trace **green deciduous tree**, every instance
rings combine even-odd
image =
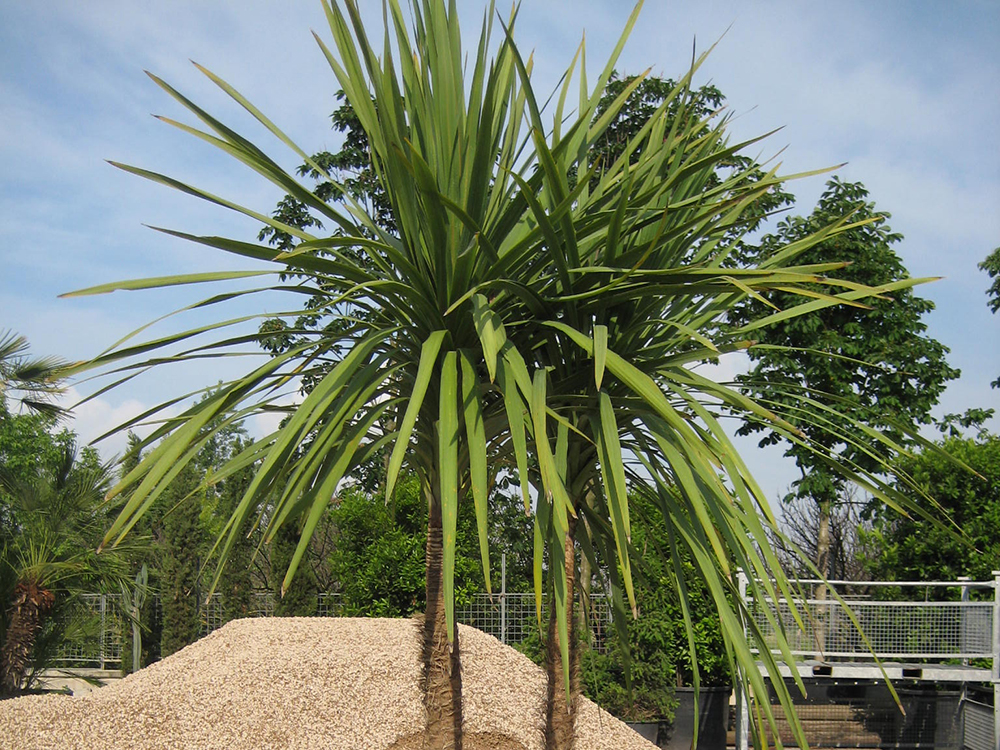
[[[865,300],[864,304],[829,307],[761,329],[755,336],[756,344],[748,350],[753,367],[748,374],[737,377],[744,389],[768,407],[778,411],[809,438],[808,444],[788,443],[786,454],[794,458],[802,476],[793,483],[791,497],[808,498],[821,508],[814,564],[825,576],[831,573],[829,522],[831,508],[844,496],[851,478],[838,465],[869,471],[878,469],[877,441],[883,437],[899,440],[915,428],[930,421],[930,412],[948,381],[960,374],[946,363],[947,348],[927,334],[923,317],[934,304],[913,294],[908,274],[894,247],[903,238],[888,227],[888,214],[878,212],[861,183],[849,183],[833,178],[810,216],[783,220],[776,233],[764,237],[757,250],[762,261],[796,240],[809,236],[834,221],[849,216],[854,227],[812,247],[800,257],[803,263],[846,262],[847,266],[830,274],[845,283],[878,286],[904,285],[878,299]],[[744,322],[785,307],[791,298],[779,290],[744,306],[734,318]],[[765,430],[761,445],[777,444],[786,440],[761,421],[751,421],[740,428],[741,435]],[[866,426],[862,431],[851,425],[853,421]]]

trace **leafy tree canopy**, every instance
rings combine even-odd
[[[881,517],[874,533],[882,552],[872,560],[876,575],[887,580],[953,580],[964,575],[980,581],[991,579],[1000,559],[1000,436],[981,431],[977,437],[948,437],[940,444],[947,452],[973,469],[976,473],[969,472],[935,452],[926,451],[904,461],[904,468],[945,511],[947,515],[969,538],[965,544],[942,528],[897,515]]]
[[[753,370],[737,379],[750,392],[777,409],[806,436],[809,445],[791,444],[785,454],[794,458],[803,475],[793,486],[793,495],[829,504],[842,495],[847,479],[829,468],[830,457],[835,454],[852,466],[871,469],[870,440],[838,423],[828,409],[834,408],[883,433],[900,439],[909,427],[926,423],[946,383],[960,374],[946,363],[947,347],[927,335],[923,316],[933,309],[933,303],[918,296],[907,286],[861,304],[843,304],[786,320],[758,331],[757,344],[749,349]],[[848,263],[829,275],[841,280],[846,290],[854,283],[878,287],[906,280],[909,275],[894,247],[903,237],[888,227],[889,214],[877,210],[863,184],[831,179],[815,210],[809,217],[793,217],[781,222],[776,232],[763,237],[759,250],[763,259],[791,243],[850,215],[854,227],[812,247],[801,258],[802,264]],[[794,300],[782,292],[769,292],[741,309],[734,319],[743,322],[772,311],[768,304],[784,310]],[[767,429],[762,423],[750,422],[739,429],[742,435]],[[769,430],[760,441],[761,446],[782,442],[779,435]]]

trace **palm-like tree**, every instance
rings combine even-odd
[[[425,695],[431,747],[461,746],[460,667],[453,608],[454,554],[458,498],[472,489],[488,586],[489,576],[486,524],[488,445],[507,432],[502,397],[490,387],[503,338],[496,310],[521,312],[525,303],[509,293],[490,310],[482,303],[503,291],[504,278],[541,265],[536,250],[543,234],[532,225],[523,186],[536,193],[542,180],[522,134],[524,95],[509,36],[490,50],[493,9],[488,9],[471,73],[466,70],[454,8],[430,1],[415,7],[412,34],[397,2],[387,4],[392,17],[380,59],[368,39],[355,2],[346,2],[346,9],[325,5],[338,56],[319,42],[369,139],[375,170],[391,210],[392,235],[356,201],[343,213],[332,209],[254,147],[159,79],[153,79],[203,121],[212,133],[172,123],[228,152],[338,227],[332,237],[317,237],[165,177],[132,167],[128,170],[249,214],[300,241],[289,252],[213,237],[186,238],[273,264],[275,276],[290,269],[307,279],[292,291],[321,297],[343,323],[281,353],[245,377],[226,384],[151,435],[150,442],[164,438],[111,495],[136,487],[107,539],[123,535],[218,428],[264,405],[291,376],[310,380],[311,390],[278,431],[250,446],[216,473],[217,479],[259,462],[255,478],[226,526],[220,554],[224,558],[259,503],[274,496],[265,542],[284,524],[299,523],[302,538],[284,580],[287,587],[314,530],[343,476],[386,444],[395,441],[388,467],[387,495],[406,457],[419,478],[428,505],[427,606],[424,629]],[[315,169],[324,171],[236,91],[209,72],[205,73]],[[88,292],[257,275],[214,274],[107,285]],[[89,364],[99,367],[188,337],[183,334],[136,347],[123,347]],[[378,428],[383,415],[394,414],[395,433],[380,436]],[[395,59],[389,34],[404,52]],[[201,356],[202,349],[176,357]]]
[[[33,662],[36,641],[53,609],[68,610],[77,593],[98,589],[118,592],[127,574],[120,551],[97,557],[94,551],[109,522],[106,511],[101,509],[104,495],[112,483],[111,465],[100,465],[94,454],[82,462],[77,460],[76,446],[68,445],[54,472],[40,466],[35,477],[25,479],[0,468],[0,487],[13,504],[13,528],[0,555],[0,581],[8,581],[11,587],[3,590],[3,637],[0,646],[0,694],[13,695],[26,687]]]
[[[29,344],[26,338],[9,331],[0,331],[0,412],[8,408],[8,399],[12,399],[30,410],[52,417],[60,417],[65,411],[53,403],[52,399],[60,393],[60,372],[65,363],[54,357],[32,357],[28,355]]]
[[[546,550],[555,605],[549,623],[547,747],[572,748],[577,650],[572,636],[576,542],[596,569],[601,561],[612,576],[620,627],[625,623],[625,598],[635,611],[630,569],[628,488],[652,497],[669,531],[671,561],[689,556],[707,583],[718,609],[732,669],[739,668],[758,693],[765,688],[754,662],[761,657],[776,683],[782,682],[768,649],[754,658],[744,635],[746,618],[733,611],[726,596],[738,601],[733,563],[752,574],[753,599],[791,595],[764,533],[777,530],[773,512],[719,423],[720,412],[764,423],[829,462],[820,441],[811,441],[780,416],[736,390],[696,372],[696,366],[753,345],[754,330],[831,305],[851,305],[919,283],[911,279],[874,289],[825,277],[840,265],[796,265],[796,258],[814,244],[849,227],[846,218],[784,247],[779,254],[747,265],[740,241],[785,179],[761,173],[751,160],[733,159],[747,144],[729,145],[724,123],[686,113],[698,104],[687,89],[690,73],[619,152],[612,164],[589,161],[602,125],[621,103],[601,112],[593,107],[601,89],[580,99],[576,116],[560,138],[561,107],[556,108],[552,144],[537,143],[547,180],[531,206],[539,226],[548,227],[544,270],[528,283],[536,308],[534,316],[506,327],[512,375],[521,368],[519,351],[533,352],[530,406],[541,484],[536,513],[536,590],[541,590],[542,556]],[[878,475],[903,446],[883,436],[863,442],[873,466],[840,463],[838,470],[894,504],[901,499]],[[777,290],[789,295],[794,302],[740,327],[728,325],[729,313],[749,296],[760,299]],[[543,127],[529,89],[527,106],[536,133]],[[682,575],[677,567],[680,601],[687,602]],[[838,415],[863,433],[867,430],[848,415]],[[830,411],[817,421],[834,429]]]
[[[572,698],[570,627],[576,539],[593,560],[621,573],[620,612],[631,599],[627,479],[656,497],[678,546],[688,547],[716,599],[733,659],[763,691],[738,617],[725,601],[733,585],[727,549],[750,571],[781,576],[764,543],[763,523],[773,522],[766,502],[718,425],[710,405],[725,405],[790,430],[777,416],[691,370],[692,365],[748,344],[751,327],[723,333],[726,311],[743,298],[776,288],[802,295],[803,304],[774,318],[865,297],[875,290],[838,286],[821,275],[835,266],[794,267],[795,253],[817,238],[803,240],[754,269],[731,269],[726,264],[745,214],[778,183],[772,174],[752,179],[738,167],[720,182],[716,168],[738,150],[698,117],[668,119],[662,107],[612,164],[591,164],[588,155],[639,79],[634,80],[600,115],[596,111],[637,11],[592,90],[583,80],[577,112],[563,120],[572,65],[547,130],[530,82],[530,69],[511,39],[512,17],[491,51],[492,6],[470,69],[465,64],[454,5],[428,0],[413,6],[412,33],[397,2],[387,2],[388,24],[380,53],[368,40],[355,1],[345,0],[346,11],[325,3],[337,55],[319,42],[368,138],[373,164],[390,215],[374,217],[345,190],[346,212],[332,208],[251,143],[159,79],[154,80],[208,128],[170,123],[226,151],[337,228],[323,238],[162,175],[122,164],[124,169],[253,217],[298,241],[293,250],[171,231],[176,236],[269,264],[270,271],[227,272],[114,283],[84,291],[90,293],[273,275],[281,278],[268,287],[305,295],[338,319],[338,325],[297,331],[296,342],[244,377],[230,381],[153,432],[146,442],[159,442],[110,494],[133,490],[105,541],[119,541],[216,431],[274,403],[284,385],[301,377],[311,388],[278,430],[247,447],[214,474],[218,480],[256,464],[259,468],[219,539],[222,560],[266,500],[267,542],[283,525],[298,524],[301,540],[285,577],[286,587],[342,478],[389,444],[387,495],[404,461],[417,473],[428,505],[427,592],[423,657],[428,746],[461,747],[461,680],[452,598],[457,504],[470,491],[475,504],[484,568],[490,586],[486,526],[489,455],[511,455],[530,511],[529,483],[536,485],[536,579],[539,595],[546,547],[555,598],[553,632],[562,652],[552,660],[549,715],[567,714],[570,722],[551,721],[550,745],[566,747],[572,740],[572,713],[556,709],[559,680]],[[115,349],[85,367],[131,368],[204,357],[267,336],[235,333],[166,357],[156,350],[242,322],[238,319]],[[231,86],[203,71],[319,175],[327,172]],[[205,308],[247,292],[205,299]]]

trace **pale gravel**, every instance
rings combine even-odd
[[[332,750],[411,748],[424,723],[419,685],[420,661],[418,626],[413,620],[346,618],[257,618],[235,621],[173,655],[121,681],[83,696],[33,696],[0,702],[0,750],[98,749],[103,750],[235,750],[269,748]],[[459,625],[462,662],[464,725],[467,750],[543,749],[545,673],[523,655],[476,629]],[[585,698],[578,699],[577,749],[581,750],[650,750],[655,747]]]

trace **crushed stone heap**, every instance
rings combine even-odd
[[[417,624],[414,620],[351,618],[258,618],[234,621],[175,654],[118,682],[82,697],[54,695],[33,696],[0,702],[0,750],[88,749],[129,750],[280,748],[308,750],[419,750],[424,717],[419,689],[420,657]],[[545,673],[520,653],[476,629],[459,625],[462,656],[465,741],[466,750],[543,750]],[[650,750],[654,747],[587,699],[579,698],[577,746],[581,750]]]

